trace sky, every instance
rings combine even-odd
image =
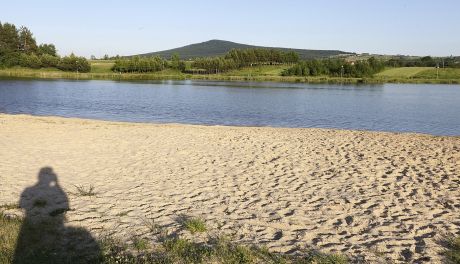
[[[164,50],[213,39],[219,39],[254,45],[308,49],[330,49],[361,53],[418,55],[444,56],[460,55],[460,0],[347,0],[301,1],[294,0],[276,1],[248,0],[218,1],[198,0],[188,1],[184,0],[152,1],[145,0],[113,1],[82,0],[76,1],[41,0],[24,0],[20,1],[4,1],[0,5],[0,21],[13,23],[19,26],[23,25],[31,29],[38,43],[54,43],[62,56],[73,52],[80,56],[129,55]]]

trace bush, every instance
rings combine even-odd
[[[62,58],[57,66],[58,69],[65,71],[87,72],[90,72],[91,68],[90,64],[85,57],[78,57],[73,54],[69,55],[71,56],[66,56]]]
[[[60,61],[60,59],[59,57],[46,54],[42,54],[39,58],[40,58],[42,68],[43,67],[57,67]]]
[[[23,53],[20,56],[20,66],[27,67],[35,69],[37,69],[41,68],[41,63],[40,59],[37,55],[33,54],[29,54]]]
[[[0,67],[10,67],[21,64],[20,63],[20,53],[16,52],[4,52],[0,51]]]

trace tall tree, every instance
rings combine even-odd
[[[1,28],[0,33],[0,44],[2,49],[5,49],[11,51],[9,52],[18,50],[19,46],[19,37],[18,32],[15,25],[13,24],[8,23],[4,23]]]
[[[25,26],[21,26],[19,30],[19,39],[20,43],[19,46],[21,51],[28,53],[36,52],[38,49],[35,39],[33,36],[32,32],[26,27]]]
[[[38,53],[42,55],[46,54],[49,55],[53,56],[57,56],[57,52],[55,46],[52,44],[40,44],[38,47]]]

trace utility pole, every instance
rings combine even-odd
[[[437,71],[437,78],[436,79],[440,78],[439,77],[439,65],[438,63],[436,67]]]

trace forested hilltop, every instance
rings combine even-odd
[[[192,44],[177,48],[162,51],[139,54],[142,57],[147,57],[158,56],[164,59],[168,59],[175,54],[180,54],[180,59],[187,60],[194,59],[198,57],[214,57],[223,56],[234,49],[240,50],[251,49],[260,49],[275,50],[283,52],[293,52],[297,53],[300,59],[315,59],[347,54],[351,55],[356,53],[334,50],[323,50],[301,49],[296,49],[277,47],[269,47],[250,45],[221,40],[210,40],[204,42]]]
[[[64,71],[69,71],[88,72],[92,69],[89,63],[84,57],[79,57],[72,54],[70,56],[60,57],[57,52],[56,48],[54,44],[40,44],[38,45],[30,29],[24,26],[18,28],[12,23],[0,23],[0,68],[19,66],[36,69],[43,68],[57,68]]]

